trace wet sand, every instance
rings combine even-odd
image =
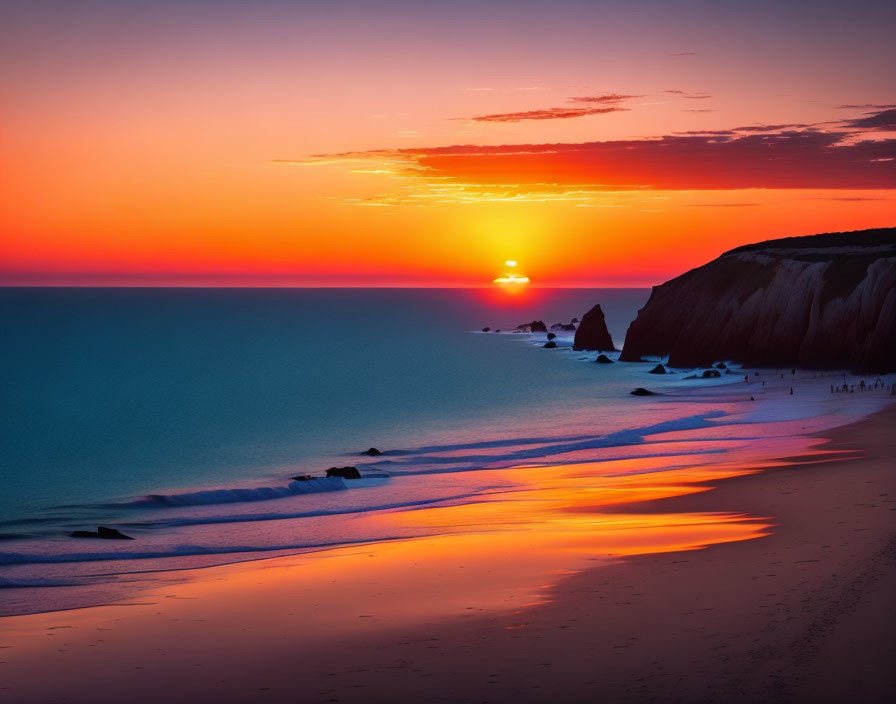
[[[706,475],[713,491],[671,491],[668,497],[614,508],[608,519],[624,527],[627,516],[637,520],[639,533],[654,515],[660,534],[675,516],[701,516],[706,528],[690,523],[677,536],[678,545],[633,544],[625,530],[615,538],[625,558],[607,555],[617,549],[611,542],[596,548],[566,527],[551,537],[555,549],[543,550],[543,531],[465,535],[364,546],[299,558],[283,558],[199,571],[121,605],[9,618],[0,621],[0,696],[16,702],[544,702],[748,702],[885,701],[896,686],[896,648],[894,642],[896,575],[896,407],[892,406],[868,419],[824,433],[824,449],[843,452],[823,459],[809,452],[761,473],[732,472],[733,478]],[[687,549],[721,530],[736,533],[703,549]],[[582,507],[553,503],[551,521],[567,512],[579,519]],[[541,585],[530,580],[547,574]]]

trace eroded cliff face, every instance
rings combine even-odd
[[[750,366],[822,368],[847,368],[865,372],[896,371],[896,228],[773,240],[732,250],[713,261],[654,288],[648,302],[629,327],[620,359],[633,362],[644,356],[668,356],[670,366],[705,366],[720,360],[738,361]]]

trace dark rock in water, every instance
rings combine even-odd
[[[549,340],[553,340],[556,336],[556,334],[552,332],[548,332],[550,333],[547,333],[547,339]]]
[[[519,325],[516,329],[517,332],[547,332],[547,328],[544,322],[539,320],[533,320],[532,322]]]
[[[298,475],[291,477],[292,481],[302,482],[303,481],[309,481],[313,479],[312,475],[306,474]]]
[[[561,330],[566,331],[576,331],[577,329],[575,325],[571,324],[565,324],[561,325]]]
[[[543,347],[545,348],[552,349],[557,347],[557,343],[553,340],[550,340],[545,343]]]
[[[724,370],[727,369],[727,365],[723,362],[720,362],[714,366],[718,369]]]
[[[382,452],[376,448],[375,447],[371,447],[363,453],[361,453],[370,456],[378,456],[382,455]]]
[[[488,326],[482,328],[482,332],[488,332],[490,331],[490,327]]]
[[[702,378],[717,378],[721,377],[721,373],[714,369],[707,369],[702,374]]]
[[[647,373],[656,374],[666,374],[667,372],[666,368],[662,364],[658,364],[652,369]]]
[[[650,391],[646,389],[640,387],[635,389],[631,393],[630,391],[631,395],[640,396],[646,396],[657,395],[656,392]]]
[[[733,249],[713,261],[654,288],[647,303],[629,327],[621,359],[628,362],[644,355],[669,356],[670,366],[707,367],[722,358],[755,367],[849,368],[861,372],[888,372],[896,368],[896,227],[869,230],[778,239]]]
[[[345,467],[332,467],[327,470],[326,475],[328,477],[340,477],[346,479],[356,479],[361,478],[360,473],[356,467],[352,466]]]
[[[116,540],[133,540],[133,538],[122,533],[116,529],[102,526],[98,526],[96,531],[87,531],[81,530],[72,532],[70,537],[83,538],[94,538]]]
[[[595,361],[596,363],[607,364],[611,364],[615,362],[604,354],[600,354]]]
[[[502,331],[499,329],[497,329],[493,332],[499,333]]]
[[[575,333],[573,349],[579,350],[616,351],[607,328],[603,312],[599,304],[597,304],[583,316],[581,323]]]
[[[564,329],[564,324],[562,323],[554,323],[556,324],[551,325],[550,330],[560,330]]]
[[[579,319],[575,317],[574,316],[571,320],[571,323],[574,324],[579,322]]]

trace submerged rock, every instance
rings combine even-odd
[[[309,481],[313,479],[312,475],[306,474],[301,475],[292,476],[290,480],[300,482],[305,481]]]
[[[73,531],[70,535],[77,538],[94,538],[116,540],[132,540],[135,539],[122,533],[116,529],[103,526],[98,526],[96,531],[87,531],[83,530]]]
[[[727,369],[727,365],[723,362],[720,362],[714,366],[718,369],[725,370]]]
[[[551,332],[547,333],[547,338],[548,340],[552,340],[556,337],[555,333]]]
[[[545,343],[543,347],[546,348],[550,349],[557,348],[557,344],[554,340],[550,340]]]
[[[666,374],[667,372],[666,368],[662,364],[658,364],[652,369],[647,373],[656,374]]]
[[[604,316],[601,306],[597,304],[583,316],[581,323],[576,331],[573,348],[575,350],[616,351],[606,325]]]
[[[601,354],[596,358],[595,362],[603,364],[611,364],[615,362],[605,355]]]
[[[328,477],[340,477],[346,479],[357,479],[361,478],[359,470],[353,466],[347,466],[345,467],[332,467],[327,470],[326,475]]]
[[[382,455],[382,452],[375,447],[371,447],[363,453],[361,453],[370,456],[378,456]]]
[[[714,369],[707,369],[702,374],[702,378],[717,378],[721,377],[721,373]]]
[[[658,393],[639,387],[630,392],[631,395],[640,396],[649,396],[656,395]]]
[[[482,332],[489,332],[491,328],[488,326],[482,328]]]

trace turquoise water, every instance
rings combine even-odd
[[[373,445],[391,447],[416,443],[428,434],[466,428],[494,415],[553,405],[552,398],[589,394],[569,369],[499,337],[466,334],[485,325],[511,326],[538,317],[554,322],[581,315],[595,302],[602,301],[618,340],[648,292],[641,290],[534,290],[526,299],[496,298],[477,290],[7,289],[0,291],[0,319],[5,334],[0,355],[4,492],[0,496],[0,517],[21,518],[55,505],[110,501],[181,488],[227,484],[234,480],[267,477],[290,470],[313,469]]]
[[[378,513],[477,500],[487,493],[513,491],[490,470],[523,464],[580,461],[652,454],[644,439],[671,429],[709,427],[720,412],[704,405],[631,398],[632,387],[674,382],[647,375],[648,365],[594,365],[595,353],[573,352],[569,333],[560,336],[558,349],[544,349],[545,336],[505,332],[526,321],[567,322],[600,301],[617,347],[648,290],[531,290],[521,296],[486,290],[0,289],[2,409],[0,527],[0,614],[71,607],[117,598],[135,574],[314,550],[330,546],[419,535],[424,528],[387,528],[390,522],[365,520]],[[77,540],[68,533],[109,524],[136,538],[132,541]],[[332,465],[356,465],[366,479],[291,481],[295,474],[321,475]],[[380,458],[360,454],[371,445],[385,451]],[[505,331],[482,333],[483,325]]]

